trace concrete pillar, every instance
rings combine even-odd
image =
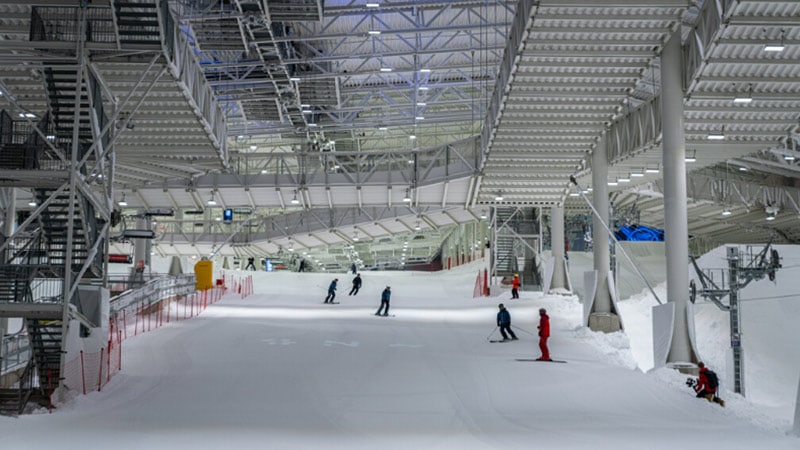
[[[602,136],[592,154],[592,203],[598,214],[593,217],[593,262],[594,268],[597,272],[597,287],[591,314],[597,313],[604,314],[611,313],[612,309],[607,277],[610,267],[609,235],[603,223],[608,223],[609,202],[608,197],[608,170],[606,137]],[[593,321],[590,316],[590,323]]]
[[[681,38],[680,29],[670,37],[664,48],[661,58],[661,75],[662,135],[662,153],[664,196],[665,240],[667,287],[667,301],[674,303],[675,309],[674,330],[667,362],[692,362],[696,360],[690,341],[686,314],[688,298],[688,234],[684,128],[683,121],[683,104]]]
[[[139,261],[148,261],[147,248],[147,239],[134,238],[134,253],[133,258],[134,268]],[[143,230],[150,229],[149,220],[145,217],[141,217],[136,219],[136,230]]]
[[[5,213],[5,217],[3,231],[4,236],[8,237],[12,235],[15,228],[16,206],[16,188],[8,188],[6,192],[8,201]],[[8,323],[8,318],[0,318],[0,337],[2,337],[9,328]]]
[[[179,275],[183,273],[181,264],[180,259],[178,256],[173,256],[171,260],[171,262],[169,270],[169,275]]]
[[[554,269],[550,287],[551,290],[558,289],[569,289],[566,282],[565,249],[564,210],[563,206],[555,206],[551,208],[550,222],[551,230],[551,240],[552,254],[554,261]]]
[[[16,207],[16,188],[9,188],[6,190],[8,203],[6,208],[4,221],[3,234],[7,237],[12,235],[14,231],[15,227]]]

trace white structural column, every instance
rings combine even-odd
[[[667,362],[692,362],[694,358],[688,330],[687,310],[688,294],[688,235],[684,129],[683,122],[683,104],[681,42],[681,31],[676,31],[665,45],[661,58],[661,75],[662,121],[663,127],[662,152],[664,195],[665,238],[667,292],[667,301],[674,304],[675,318],[673,334]]]
[[[3,233],[5,237],[11,236],[13,234],[15,226],[16,208],[16,190],[14,187],[5,189],[7,202],[6,207]],[[0,339],[9,329],[8,322],[8,318],[0,318]],[[0,353],[2,353],[1,349]]]
[[[550,289],[568,289],[566,282],[565,249],[564,240],[565,233],[564,226],[564,210],[563,206],[555,206],[551,208],[550,222],[551,230],[551,240],[552,254],[554,261],[554,269]]]
[[[133,259],[134,267],[141,261],[148,261],[147,252],[147,239],[139,238],[134,239],[134,255]],[[136,230],[149,230],[150,226],[149,219],[145,216],[137,219],[136,224]]]
[[[605,226],[608,222],[609,203],[608,198],[608,168],[606,138],[605,134],[600,139],[592,154],[592,202],[597,214],[593,217],[593,244],[594,268],[597,273],[597,284],[591,313],[607,314],[612,312],[612,305],[609,292],[607,275],[610,269],[610,263],[609,236]],[[593,321],[590,314],[589,326],[592,326]]]

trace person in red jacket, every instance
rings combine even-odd
[[[520,279],[518,274],[514,274],[514,276],[512,280],[512,299],[516,299],[520,298],[518,293],[521,283],[520,284]]]
[[[694,387],[697,398],[704,398],[711,402],[719,404],[723,407],[725,406],[725,402],[717,396],[718,384],[716,373],[709,377],[709,369],[705,367],[704,362],[698,362],[699,373],[697,381]],[[712,376],[715,382],[709,381]]]
[[[546,308],[540,308],[539,312],[540,314],[540,322],[538,327],[539,331],[539,347],[541,351],[542,355],[536,360],[543,361],[551,361],[549,350],[547,346],[547,341],[550,335],[550,324],[549,317],[546,312]]]

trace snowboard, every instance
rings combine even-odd
[[[527,359],[517,358],[516,361],[527,362],[539,362],[558,363],[565,363],[568,361],[560,360],[551,360],[547,361],[534,359]]]

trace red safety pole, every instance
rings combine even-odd
[[[135,336],[138,335],[138,328],[139,310],[139,305],[136,306],[135,319]]]
[[[110,381],[111,375],[111,348],[109,345],[109,350],[107,360],[107,382]]]
[[[99,367],[98,388],[98,392],[100,392],[102,387],[102,374],[103,362],[104,348],[101,348],[100,361]]]
[[[80,353],[81,368],[82,380],[83,395],[86,395],[86,389],[85,374],[84,357],[84,353],[82,349]]]

